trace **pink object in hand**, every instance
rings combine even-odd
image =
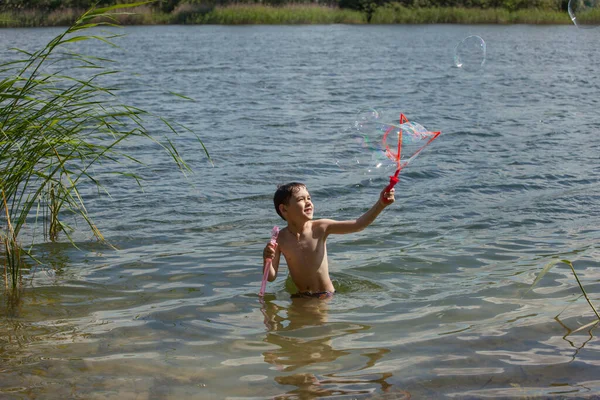
[[[273,260],[267,258],[260,290],[259,292],[259,296],[263,297],[265,292],[268,275],[271,267],[272,261]],[[271,241],[270,239],[270,244],[275,245],[279,232],[279,228],[275,225],[272,230]]]

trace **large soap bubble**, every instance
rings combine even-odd
[[[454,60],[455,66],[469,72],[474,72],[480,70],[485,63],[486,59],[487,47],[485,41],[479,36],[473,35],[467,37],[457,44],[455,48]]]

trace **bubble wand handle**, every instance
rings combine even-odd
[[[399,181],[398,177],[401,169],[397,169],[395,174],[391,176],[390,177],[390,182],[386,187],[384,190],[385,194],[389,193]],[[392,202],[383,197],[381,198],[382,202],[386,204],[390,204]]]
[[[263,298],[265,291],[269,273],[272,263],[272,259],[268,258],[266,261],[263,276],[259,293],[259,296]],[[271,245],[276,245],[277,238],[279,233],[279,229],[277,226],[273,226],[270,242]]]
[[[390,182],[384,190],[385,194],[389,193],[399,181],[398,177],[400,172],[402,168],[401,160],[402,148],[402,130],[401,128],[397,135],[396,144],[396,151],[395,155],[386,145],[386,156],[396,162],[398,166],[394,175],[390,176]],[[382,142],[385,144],[389,134],[393,131],[393,127],[390,126],[386,131],[383,136]],[[405,115],[401,113],[399,119],[400,124],[408,123],[408,120]],[[392,203],[383,196],[382,200],[384,204],[389,204]]]

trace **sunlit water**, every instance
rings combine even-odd
[[[134,169],[147,177],[142,192],[133,181],[111,178],[105,181],[112,198],[85,191],[90,212],[115,250],[88,240],[81,221],[80,251],[65,243],[35,246],[50,261],[27,276],[20,305],[3,307],[0,322],[0,397],[105,399],[380,398],[585,397],[600,393],[600,344],[592,327],[568,334],[595,319],[567,264],[557,265],[530,291],[535,276],[554,258],[571,260],[593,303],[600,304],[597,247],[600,210],[598,41],[600,30],[578,30],[573,27],[489,26],[332,26],[267,27],[170,26],[124,28],[119,49],[85,42],[77,49],[115,60],[122,71],[120,99],[188,126],[203,140],[215,161],[212,169],[192,134],[172,138],[196,173],[186,176],[178,172],[167,156],[149,143],[130,143],[132,153],[149,164]],[[387,181],[386,175],[339,172],[331,156],[357,111],[365,105],[401,111],[412,120],[443,133],[401,176],[395,202],[365,232],[329,238],[330,271],[338,293],[330,302],[292,302],[284,266],[276,282],[268,284],[264,303],[259,302],[262,252],[274,224],[285,226],[274,211],[271,198],[277,184],[293,180],[306,182],[315,202],[317,218],[354,219],[370,207]],[[455,45],[469,35],[480,35],[488,45],[484,68],[474,74],[454,66]],[[34,49],[61,31],[56,29],[0,30],[1,55],[6,59],[8,46]],[[194,98],[194,103],[168,94],[169,90]],[[154,122],[157,136],[167,131]]]

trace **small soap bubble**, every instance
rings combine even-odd
[[[369,107],[361,110],[357,113],[355,121],[354,126],[357,130],[362,131],[370,129],[374,126],[374,124],[378,122],[381,116],[380,112],[373,108]]]
[[[467,37],[457,44],[455,48],[454,59],[455,66],[465,71],[474,72],[480,70],[485,63],[487,50],[485,41],[479,36],[473,35]]]
[[[579,28],[592,28],[597,27],[600,23],[600,0],[569,0],[568,5],[568,13],[573,23]]]

